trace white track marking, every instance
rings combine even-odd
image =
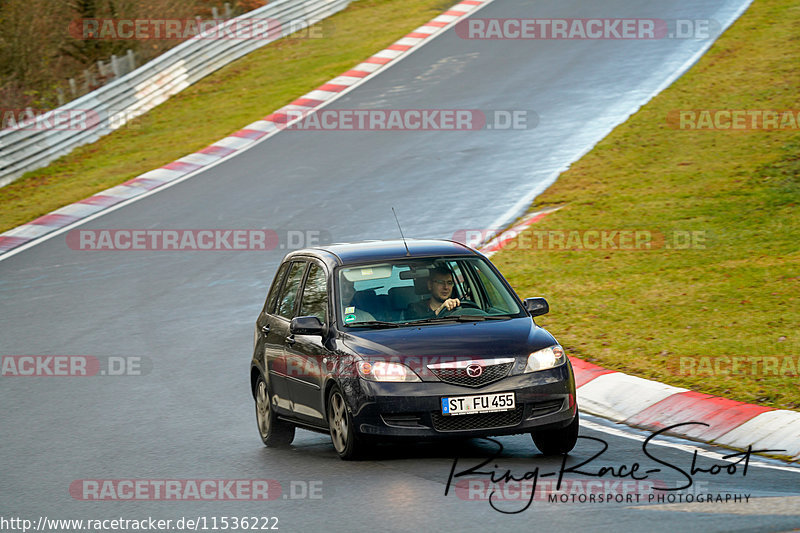
[[[725,461],[724,454],[712,451],[696,446],[689,444],[680,444],[676,442],[672,442],[657,438],[650,441],[647,445],[656,445],[671,448],[692,454],[697,451],[698,455],[712,459]],[[580,423],[581,427],[608,434],[637,441],[644,442],[647,437],[639,434],[581,419]],[[767,463],[752,455],[749,464],[751,466],[786,471],[800,474],[800,467]],[[683,440],[678,437],[671,435],[664,435],[665,438],[676,440]]]

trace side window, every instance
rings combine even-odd
[[[276,304],[284,278],[289,266],[289,263],[283,263],[280,267],[276,275],[270,292],[267,300],[267,304],[264,310],[268,313],[273,314],[275,311]]]
[[[518,308],[508,296],[503,296],[506,292],[497,287],[498,282],[492,275],[491,279],[488,274],[488,268],[483,264],[479,263],[476,271],[486,293],[489,308],[500,312],[511,313],[515,313],[514,308]]]
[[[328,300],[327,295],[327,279],[326,274],[323,268],[316,264],[312,263],[310,267],[309,272],[304,288],[301,304],[300,316],[316,316],[321,322],[326,323],[327,305]]]
[[[289,319],[293,317],[293,313],[304,271],[306,266],[306,262],[292,262],[289,272],[279,299],[276,314]]]

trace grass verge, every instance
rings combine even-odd
[[[116,185],[202,148],[259,119],[352,67],[455,4],[457,0],[359,0],[322,23],[324,38],[287,38],[263,47],[200,81],[125,127],[92,144],[81,147],[41,169],[30,172],[14,182],[0,189],[0,233],[64,206]]]
[[[677,110],[720,109],[794,109],[797,117],[800,80],[800,43],[796,29],[800,21],[800,5],[791,0],[759,0],[752,6],[690,71],[614,131],[560,177],[556,183],[536,200],[536,207],[566,203],[564,208],[538,222],[512,246],[492,258],[522,296],[546,295],[552,303],[552,313],[541,319],[572,355],[620,371],[742,401],[790,409],[800,409],[800,335],[800,209],[800,129],[748,131],[693,131],[669,126],[666,119]],[[573,230],[639,230],[666,237],[663,244],[655,237],[652,249],[586,248],[596,242]],[[550,240],[548,230],[558,230],[565,244]],[[740,358],[735,373],[733,356]]]

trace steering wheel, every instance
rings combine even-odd
[[[485,316],[489,314],[479,308],[466,308],[459,306],[448,312],[446,316],[459,316],[463,315],[476,316]],[[443,317],[444,310],[438,315]]]
[[[437,316],[458,316],[464,314],[478,314],[483,315],[487,314],[481,309],[479,305],[474,302],[465,300],[460,300],[460,305],[451,310],[444,308],[441,310]]]
[[[466,300],[460,300],[460,306],[458,307],[467,307],[476,309],[480,309],[479,305],[472,301]]]

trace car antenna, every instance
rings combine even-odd
[[[411,256],[410,252],[409,250],[399,222],[399,220],[396,214],[394,207],[391,207],[392,211],[396,220],[398,227],[400,231],[403,242],[407,252],[406,256]]]

